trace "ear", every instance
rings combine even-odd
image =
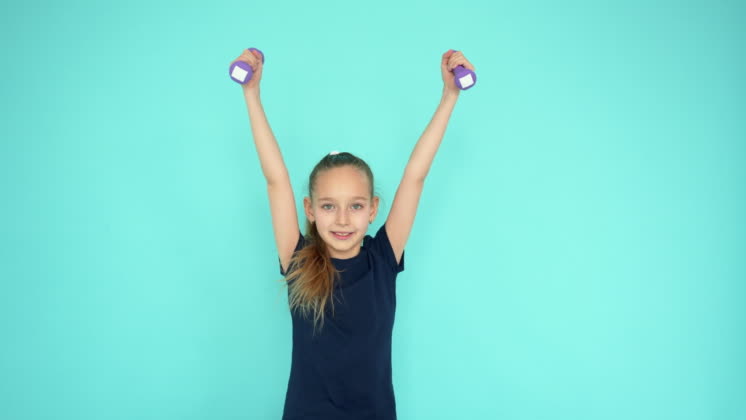
[[[305,214],[308,220],[311,221],[315,220],[312,209],[312,204],[310,198],[306,196],[303,201]]]
[[[378,196],[374,196],[371,205],[371,210],[370,219],[373,220],[376,218],[378,211],[380,200]]]

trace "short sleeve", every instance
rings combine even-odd
[[[301,249],[305,246],[305,239],[302,233],[299,233],[299,236],[298,241],[294,250],[294,253],[300,250]],[[284,276],[288,273],[284,272],[283,271],[282,264],[279,256],[278,254],[278,258],[280,269],[280,274]],[[288,272],[291,271],[289,266]]]
[[[384,262],[395,274],[404,271],[405,250],[402,253],[401,259],[398,264],[386,230],[386,225],[384,222],[370,242],[370,249],[375,255],[383,259]]]

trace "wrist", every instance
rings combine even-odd
[[[455,91],[446,89],[444,89],[442,93],[442,100],[454,100],[458,99],[460,92],[459,90]]]
[[[246,89],[245,87],[243,92],[246,99],[260,99],[260,92],[258,88]]]

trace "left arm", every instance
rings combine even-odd
[[[471,70],[475,70],[474,66],[464,57],[462,52],[450,50],[443,54],[440,67],[444,84],[442,97],[439,105],[432,119],[415,146],[405,169],[403,177],[398,188],[390,211],[385,226],[398,265],[401,261],[402,255],[413,224],[418,204],[425,180],[445,132],[448,122],[461,90],[455,85],[455,77],[452,71],[456,66],[461,65]]]
[[[449,120],[458,98],[459,92],[450,91],[445,88],[440,103],[433,117],[415,146],[405,169],[402,179],[398,188],[390,211],[386,221],[386,230],[398,264],[400,261],[413,224],[418,204],[425,180],[445,132]]]

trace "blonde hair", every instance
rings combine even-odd
[[[331,299],[332,312],[334,308],[333,295],[334,285],[340,278],[340,272],[333,264],[326,244],[321,237],[315,224],[306,218],[306,225],[305,246],[294,254],[288,264],[288,271],[283,279],[289,290],[289,310],[294,311],[299,311],[304,318],[313,315],[314,336],[319,323],[323,328],[325,308]],[[363,172],[369,180],[369,188],[371,201],[373,197],[374,185],[374,177],[367,163],[358,157],[348,152],[330,153],[322,158],[313,169],[309,177],[309,196],[313,200],[317,177],[321,173],[330,169],[349,165]]]

